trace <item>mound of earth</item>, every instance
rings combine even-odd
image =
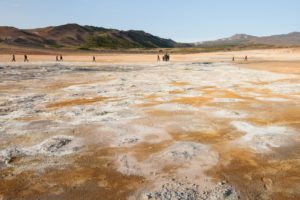
[[[195,184],[187,183],[183,183],[173,179],[169,182],[164,184],[156,191],[147,193],[143,195],[142,199],[147,200],[236,200],[240,199],[238,194],[235,189],[224,181],[217,184],[213,187],[204,191],[200,189],[199,185]]]
[[[61,156],[73,153],[79,150],[81,146],[79,140],[73,137],[69,136],[65,136],[61,135],[62,136],[55,136],[50,138],[46,140],[41,143],[29,148],[21,148],[17,147],[6,149],[0,152],[0,166],[3,166],[8,165],[16,158],[26,156],[32,156],[40,154],[51,156]]]

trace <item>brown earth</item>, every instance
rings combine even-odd
[[[3,167],[0,161],[0,199],[125,199],[135,196],[138,189],[147,189],[154,184],[160,184],[160,178],[170,179],[179,176],[178,170],[191,167],[180,164],[165,164],[153,159],[175,142],[193,142],[210,146],[211,150],[218,153],[218,163],[205,171],[190,171],[212,178],[215,183],[226,179],[240,194],[241,199],[300,199],[300,165],[299,159],[300,151],[300,112],[299,97],[300,49],[275,49],[273,50],[258,50],[239,52],[225,52],[198,54],[179,54],[171,55],[172,62],[169,67],[165,63],[157,66],[155,55],[143,54],[136,55],[128,54],[107,54],[97,55],[97,63],[90,63],[91,54],[79,55],[64,55],[65,65],[69,64],[73,70],[78,66],[100,71],[72,72],[64,73],[60,72],[40,76],[34,71],[35,79],[23,79],[22,74],[10,81],[0,81],[1,129],[0,140],[1,150],[11,147],[22,146],[28,147],[37,144],[53,135],[69,135],[83,139],[84,146],[72,154],[60,157],[40,155],[28,156],[15,156],[9,162],[9,166]],[[239,143],[241,138],[248,133],[233,127],[232,123],[237,121],[247,122],[256,128],[258,133],[265,131],[264,127],[271,128],[275,126],[283,127],[294,131],[293,137],[284,134],[285,140],[279,137],[275,142],[288,140],[287,144],[277,147],[268,144],[266,153],[258,151],[247,144]],[[163,170],[148,176],[123,174],[116,161],[119,155],[131,155],[138,163],[147,164],[151,157],[158,166],[163,166]],[[21,62],[14,64],[9,63],[10,55],[0,55],[1,66],[9,66],[1,76],[3,80],[12,72],[9,68],[20,65],[26,69],[27,66],[43,64],[51,68],[55,57],[51,55],[29,55],[30,63],[25,65]],[[144,66],[144,70],[120,71],[101,71],[102,62],[109,65],[111,69],[132,63]],[[211,62],[221,64],[217,67],[192,65],[201,62]],[[248,55],[249,62],[242,61],[244,55]],[[259,141],[273,141],[270,136]],[[235,63],[230,62],[232,56],[238,58]],[[230,64],[230,68],[222,67]],[[23,59],[20,54],[17,59]],[[193,70],[200,68],[204,71]],[[129,160],[128,167],[132,165]]]

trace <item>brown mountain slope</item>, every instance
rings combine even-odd
[[[0,43],[7,45],[34,47],[43,47],[47,48],[52,47],[59,48],[63,47],[70,48],[82,48],[86,49],[95,48],[109,48],[113,49],[126,48],[168,48],[180,46],[191,46],[187,44],[181,44],[169,39],[165,39],[140,31],[131,30],[129,31],[121,31],[113,29],[108,29],[90,26],[81,26],[77,24],[68,24],[64,25],[43,28],[22,30],[11,27],[0,27]]]
[[[69,46],[73,46],[80,45],[84,44],[85,40],[85,38],[93,35],[94,34],[93,30],[91,30],[85,27],[75,24],[66,24],[68,25],[64,25],[55,27],[50,27],[35,29],[27,30],[27,31],[37,35],[44,38],[47,38],[56,43],[60,45]]]
[[[18,29],[13,27],[0,27],[0,43],[3,43],[13,45],[17,44],[21,46],[35,46],[40,47],[45,46],[42,44],[46,44],[48,43],[47,39],[44,38],[27,31]]]

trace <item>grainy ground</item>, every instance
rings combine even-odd
[[[166,63],[138,63],[132,64],[130,59],[123,63],[34,62],[26,64],[20,63],[1,63],[0,71],[0,199],[191,199],[300,199],[300,164],[299,160],[300,150],[299,140],[300,126],[300,83],[298,54],[292,52],[292,57],[285,57],[289,50],[274,53],[280,61],[271,61],[272,57],[267,58],[267,52],[256,52],[255,59],[247,64],[243,62],[231,63],[220,61],[230,53],[218,53],[216,62],[203,63],[205,57],[189,57],[195,61],[187,62],[185,55],[175,55],[176,62]],[[213,55],[205,59],[213,62]]]

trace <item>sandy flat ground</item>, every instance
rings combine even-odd
[[[226,52],[179,55],[171,55],[172,61],[168,63],[156,62],[156,55],[112,55],[97,55],[97,63],[88,62],[91,55],[64,55],[64,63],[52,62],[53,56],[29,56],[30,63],[18,62],[14,63],[6,62],[10,55],[0,55],[0,157],[0,199],[175,199],[300,199],[300,165],[299,159],[300,151],[300,49],[277,49],[275,50],[258,50],[239,52]],[[246,54],[249,58],[248,63],[242,60]],[[231,62],[232,55],[236,57],[236,62]]]
[[[176,62],[191,62],[195,61],[210,62],[227,62],[231,61],[233,56],[235,57],[237,62],[242,61],[246,55],[249,57],[249,61],[300,61],[300,48],[292,48],[286,49],[281,49],[252,50],[245,51],[229,52],[195,53],[197,54],[171,54],[171,61]],[[118,54],[110,53],[96,54],[86,52],[88,53],[62,53],[64,61],[71,62],[92,62],[92,55],[96,56],[97,62],[102,63],[132,63],[139,62],[146,63],[151,63],[157,60],[157,54]],[[40,62],[51,61],[55,62],[57,56],[53,53],[55,55],[31,55],[29,52],[28,55],[30,62]],[[0,62],[5,63],[10,62],[12,57],[10,54],[0,54]],[[17,54],[15,59],[19,62],[23,62],[24,56]]]

